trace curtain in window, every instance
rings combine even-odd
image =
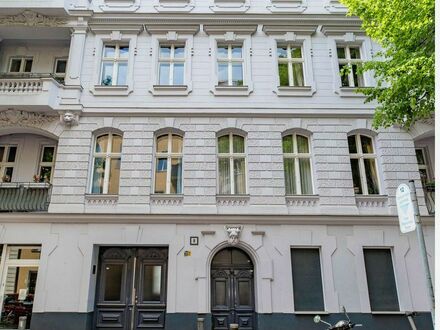
[[[311,172],[310,159],[306,158],[302,159],[299,159],[299,167],[301,183],[301,193],[304,194],[313,194],[312,181]]]
[[[230,180],[230,160],[227,158],[222,158],[220,159],[219,160],[219,193],[222,194],[229,194],[231,193]]]
[[[292,195],[296,194],[295,175],[295,163],[293,158],[285,158],[284,161],[285,178],[286,194],[288,195]]]
[[[239,159],[234,159],[234,174],[235,194],[244,194],[246,191],[245,186],[246,188],[245,175],[245,159],[243,158],[237,158]]]

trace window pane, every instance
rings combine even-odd
[[[306,195],[310,195],[313,194],[313,186],[312,181],[311,170],[310,159],[306,158],[301,158],[299,160],[300,182],[301,180],[301,193]]]
[[[66,71],[67,60],[57,60],[56,65],[55,73],[65,73]]]
[[[288,135],[283,137],[283,153],[293,153],[293,137],[292,135]]]
[[[344,59],[346,58],[345,53],[345,48],[342,47],[338,47],[337,50],[337,54],[339,59]]]
[[[237,63],[239,64],[232,64],[232,85],[235,86],[243,86],[243,68],[241,63]]]
[[[356,136],[354,135],[350,136],[348,138],[349,153],[357,154]]]
[[[228,84],[228,64],[224,63],[219,63],[218,66],[218,85],[221,86],[227,86]]]
[[[171,54],[171,46],[161,46],[160,49],[160,57],[165,58],[170,58]]]
[[[425,165],[425,159],[424,154],[422,149],[417,149],[415,150],[416,154],[417,162],[419,165]],[[0,148],[0,162],[1,160],[1,146]]]
[[[159,84],[162,85],[169,85],[170,83],[170,64],[168,63],[160,63],[159,72]]]
[[[9,148],[8,159],[7,157],[7,162],[11,162],[11,163],[15,162],[16,155],[17,149],[17,147],[15,146],[10,146]]]
[[[219,280],[215,280],[215,295],[214,293],[215,299],[215,306],[225,306],[227,305],[226,296],[227,298],[226,287],[226,281]]]
[[[52,167],[50,166],[43,166],[40,168],[40,172],[39,174],[40,178],[40,182],[50,182],[51,178]]]
[[[379,194],[378,175],[377,176],[376,165],[376,160],[374,159],[364,159],[364,164],[365,168],[366,176],[368,191],[369,194]]]
[[[92,193],[101,194],[103,193],[104,178],[105,172],[105,158],[95,158],[94,165],[93,179],[92,186]]]
[[[166,187],[167,167],[167,158],[158,158],[156,161],[155,185],[155,193],[166,193]]]
[[[304,86],[304,81],[303,64],[301,63],[294,63],[292,64],[293,72],[293,76],[294,86]]]
[[[170,193],[173,194],[181,194],[182,192],[182,160],[179,158],[173,158],[171,161],[171,174]]]
[[[24,72],[31,72],[32,68],[33,60],[31,59],[26,59],[25,61]]]
[[[425,169],[419,169],[420,176],[421,178],[422,186],[425,188],[428,181],[429,181],[428,178],[427,170]]]
[[[359,160],[357,159],[350,159],[352,175],[353,182],[354,188],[354,193],[357,194],[363,194],[362,189],[360,173],[359,166]]]
[[[103,64],[102,70],[101,85],[109,86],[112,85],[113,75],[113,63],[105,62]]]
[[[106,264],[104,267],[104,281],[105,285],[104,292],[104,301],[121,301],[121,293],[123,276],[124,264]]]
[[[229,135],[225,135],[218,138],[218,152],[221,153],[228,153],[230,152],[229,147],[230,149],[229,142]]]
[[[353,64],[352,67],[354,82],[355,87],[363,87],[364,85],[363,74],[359,72],[358,74],[358,71],[360,67],[360,65]]]
[[[324,311],[324,306],[323,293],[319,249],[308,248],[308,249],[295,248],[291,250],[292,272],[294,295],[294,299],[295,311]]]
[[[288,66],[288,64],[286,63],[280,63],[278,64],[279,78],[280,82],[280,86],[289,86]]]
[[[239,159],[234,159],[234,170],[235,190],[235,194],[245,194],[246,192],[246,186],[245,165],[245,159],[243,158],[237,158]]]
[[[296,135],[297,141],[297,142],[298,153],[309,153],[309,147],[308,138],[304,136],[300,135]]]
[[[3,162],[3,158],[5,153],[6,148],[4,146],[0,146],[0,162]]]
[[[10,182],[12,181],[13,171],[13,167],[6,167],[4,171],[4,175],[2,179],[3,182]]]
[[[172,153],[180,153],[182,152],[183,138],[180,136],[176,135],[172,135]]]
[[[27,247],[11,246],[9,249],[9,253],[8,258],[14,260],[36,260],[40,259],[41,253],[41,247]]]
[[[364,257],[371,310],[374,311],[399,311],[399,306],[397,292],[391,253],[390,249],[364,249]]]
[[[118,63],[118,70],[117,85],[126,85],[127,73],[127,67],[128,69],[127,63]]]
[[[301,48],[291,48],[291,57],[294,58],[302,58],[302,53]]]
[[[278,46],[277,51],[278,57],[281,58],[287,58],[287,46]]]
[[[119,57],[122,58],[128,58],[129,54],[129,46],[120,46],[119,53]]]
[[[43,149],[42,162],[53,162],[54,157],[55,147],[44,147]]]
[[[242,47],[240,46],[236,46],[232,47],[232,58],[242,58]]]
[[[362,136],[361,134],[360,139],[361,139],[362,151],[365,154],[373,154],[374,152],[373,146],[373,142],[371,138],[366,136]]]
[[[121,162],[120,158],[113,158],[111,159],[110,160],[110,172],[109,179],[108,194],[118,194],[119,187],[120,167],[120,162]]]
[[[350,47],[350,58],[353,59],[361,59],[360,48],[356,47]]]
[[[168,135],[161,135],[163,136],[159,136],[157,139],[156,151],[160,153],[164,153],[168,152]]]
[[[183,46],[175,46],[174,53],[174,57],[176,58],[180,58],[178,59],[184,58],[185,52],[185,47]]]
[[[173,84],[176,85],[183,85],[184,83],[184,65],[183,63],[179,64],[174,63],[173,82]]]
[[[104,135],[97,137],[96,141],[96,145],[95,152],[97,153],[106,152],[108,143],[109,135],[105,134],[107,135]]]
[[[349,79],[349,75],[344,71],[345,66],[344,64],[340,64],[339,66],[339,70],[340,72],[344,72],[344,74],[339,77],[341,77],[341,81],[342,87],[350,87]]]
[[[121,153],[122,143],[122,137],[118,135],[112,135],[112,153]]]
[[[293,195],[297,194],[296,189],[295,167],[295,164],[294,159],[290,158],[285,158],[284,161],[285,186],[286,188],[286,195]]]
[[[20,72],[21,65],[21,61],[23,60],[19,59],[12,59],[11,61],[10,72]]]
[[[230,160],[227,158],[220,158],[219,161],[219,193],[222,194],[229,194],[231,193],[230,174]]]
[[[104,48],[104,57],[113,57],[111,58],[115,57],[115,52],[116,46],[112,45],[105,45]]]
[[[239,304],[239,305],[244,306],[250,306],[251,304],[251,293],[250,282],[246,280],[245,280],[240,281],[239,279],[238,284]]]
[[[228,56],[228,47],[226,46],[218,46],[217,50],[217,54],[218,58],[227,58]]]
[[[245,141],[244,137],[236,135],[233,135],[233,153],[244,153],[245,151]]]
[[[162,266],[158,265],[144,265],[143,290],[143,301],[161,301],[161,286],[162,270]]]

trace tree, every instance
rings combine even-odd
[[[371,38],[381,46],[383,50],[374,56],[372,61],[367,62],[362,66],[361,71],[372,71],[378,83],[376,87],[370,87],[358,90],[367,96],[366,102],[377,101],[378,105],[375,111],[373,126],[377,128],[382,126],[388,127],[394,124],[399,124],[409,128],[417,120],[433,116],[435,101],[435,57],[435,47],[434,43],[435,35],[435,0],[340,0],[348,9],[348,15],[358,16],[362,21],[362,27]]]

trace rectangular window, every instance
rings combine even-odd
[[[363,74],[357,71],[362,66],[361,51],[359,46],[337,46],[337,51],[339,72],[341,73],[341,79],[342,87],[361,87],[365,86]]]
[[[0,182],[10,182],[12,181],[15,164],[17,152],[17,146],[13,145],[0,145]]]
[[[54,146],[43,146],[41,149],[41,153],[40,157],[38,177],[35,177],[35,181],[40,182],[47,182],[47,183],[51,182],[53,174],[53,170],[55,161],[55,155],[56,147]]]
[[[12,57],[10,61],[9,69],[9,73],[27,73],[31,72],[32,68],[33,61],[32,57]]]
[[[292,275],[293,283],[295,311],[324,311],[324,304],[322,278],[321,271],[320,252],[319,248],[292,248],[291,251]]]
[[[242,45],[221,45],[219,44],[217,48],[217,64],[218,82],[218,86],[243,86],[244,84],[243,75],[244,77],[243,68],[244,63],[243,56],[243,50]]]
[[[104,45],[103,50],[102,62],[101,77],[101,85],[108,86],[119,86],[127,84],[127,73],[128,67],[129,49],[129,45],[121,45],[118,44],[114,45]]]
[[[399,305],[392,258],[390,249],[364,249],[364,256],[366,273],[371,311],[400,311]]]
[[[277,49],[278,63],[278,69],[280,84],[280,86],[305,86],[304,77],[304,61],[303,54],[301,46],[293,45],[289,44],[287,45],[279,45]]]
[[[159,53],[159,85],[184,85],[185,83],[184,71],[185,65],[185,45],[178,45],[172,44],[170,45],[161,45]]]
[[[60,82],[64,83],[64,79],[66,71],[67,63],[67,59],[65,58],[58,58],[56,59],[55,60],[54,66],[54,70],[53,74],[56,80]]]

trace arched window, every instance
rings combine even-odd
[[[376,157],[373,140],[371,137],[359,134],[355,134],[348,137],[348,142],[354,189],[355,194],[361,194],[365,195],[374,194],[379,194],[379,186],[377,166]]]
[[[229,133],[229,134],[218,137],[218,161],[219,183],[219,194],[223,195],[236,194],[246,194],[246,169],[245,138],[242,136]]]
[[[155,172],[155,193],[170,194],[182,194],[182,157],[183,137],[176,134],[169,133],[161,135],[156,138],[156,149]]]
[[[93,173],[91,193],[96,194],[118,194],[119,187],[120,167],[121,158],[122,136],[112,133],[107,133],[96,137],[95,146],[93,156]]]
[[[308,137],[294,133],[294,134],[283,136],[283,146],[284,168],[285,177],[286,195],[309,195],[313,194],[312,172],[311,165],[311,159],[309,139]]]

